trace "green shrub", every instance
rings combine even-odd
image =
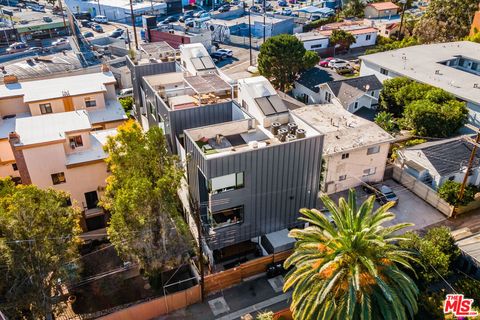
[[[119,98],[119,101],[122,106],[124,110],[127,115],[128,116],[129,116],[132,109],[133,105],[134,102],[133,97],[126,97],[122,98]]]
[[[461,200],[458,199],[459,192],[462,184],[454,181],[447,180],[439,187],[437,191],[440,197],[446,201],[450,204],[456,206],[462,205],[466,205],[473,201],[477,192],[479,192],[479,188],[475,186],[471,185],[467,185],[465,188],[464,194]]]
[[[455,283],[455,287],[458,288],[459,292],[463,293],[467,298],[474,299],[474,304],[476,307],[480,307],[480,281],[477,280],[472,278],[465,277],[460,279]]]

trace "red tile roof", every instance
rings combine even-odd
[[[372,33],[376,33],[379,31],[375,28],[371,27],[367,27],[367,28],[358,29],[350,30],[344,30],[347,32],[353,34],[351,35],[356,35]],[[330,36],[332,34],[333,30],[320,30],[319,33],[326,36]]]
[[[391,2],[383,2],[379,3],[372,3],[367,5],[373,7],[378,11],[390,10],[399,9],[399,6]]]

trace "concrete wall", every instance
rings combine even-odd
[[[323,191],[329,194],[350,189],[359,186],[363,181],[368,182],[378,182],[383,180],[384,173],[390,144],[388,143],[379,144],[380,149],[378,153],[367,155],[368,148],[376,145],[374,144],[351,151],[344,151],[349,154],[349,158],[342,159],[342,153],[324,156],[325,160],[325,169],[323,183]],[[365,175],[363,171],[368,169],[374,169],[375,173],[371,175]],[[340,180],[340,177],[346,175],[346,180]]]
[[[25,113],[29,111],[27,104],[25,104],[23,100],[23,96],[20,97],[15,97],[3,99],[2,100],[0,96],[0,117],[7,116],[5,115],[10,115],[22,113]]]
[[[317,39],[308,41],[304,41],[303,44],[306,50],[319,51],[324,49],[328,47],[329,43],[329,38],[319,38],[321,39]]]
[[[323,103],[320,94],[313,91],[297,82],[295,84],[295,88],[293,89],[293,93],[295,97],[301,97],[307,99],[303,102],[306,104],[318,104]]]
[[[9,142],[8,139],[0,139],[0,178],[6,177],[9,176],[15,177],[19,177],[19,172],[13,170],[12,163],[15,163],[15,159]]]
[[[378,33],[377,32],[374,32],[366,34],[355,35],[356,42],[349,47],[352,49],[360,47],[373,46],[376,44],[376,41]],[[370,37],[369,38],[369,39],[366,38]]]
[[[105,102],[104,93],[93,93],[89,94],[76,96],[71,96],[74,110],[80,110],[87,109],[85,103],[85,99],[89,98],[96,101],[96,107],[88,107],[88,110],[97,110],[105,107]],[[31,115],[34,116],[41,115],[40,104],[51,103],[52,112],[55,113],[65,112],[64,98],[59,98],[57,99],[52,99],[40,101],[36,101],[28,104]]]
[[[398,14],[398,9],[388,10],[383,10],[379,11],[377,10],[372,6],[366,6],[364,10],[364,14],[366,18],[380,18],[394,16]]]
[[[242,205],[244,206],[244,215],[242,223],[216,229],[214,235],[207,239],[211,249],[216,249],[244,241],[271,232],[298,225],[299,209],[305,207],[312,208],[316,207],[318,194],[323,136],[316,136],[267,147],[214,158],[205,159],[193,140],[186,138],[186,152],[191,154],[191,160],[187,165],[188,178],[190,194],[194,200],[201,202],[201,189],[205,186],[200,179],[202,175],[208,180],[212,178],[234,173],[244,172],[244,187],[239,189],[210,195],[212,202],[209,209],[213,212]],[[207,214],[205,209],[202,214]]]

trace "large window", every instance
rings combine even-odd
[[[48,114],[52,113],[52,108],[50,103],[44,103],[46,104],[41,104],[39,105],[40,107],[41,114]]]
[[[389,73],[388,70],[384,69],[385,68],[380,68],[380,73],[384,75],[387,75],[387,77]]]
[[[83,141],[81,135],[77,135],[79,136],[73,136],[69,138],[70,147],[73,149],[77,148],[78,147],[82,147],[83,145]]]
[[[235,207],[215,212],[209,214],[209,219],[211,225],[214,229],[236,224],[243,222],[244,210],[244,206]]]
[[[325,101],[327,102],[331,102],[331,97],[332,97],[330,92],[326,91],[325,94]]]
[[[244,187],[244,173],[240,172],[213,178],[209,180],[209,191],[214,194],[237,189]]]
[[[380,150],[380,146],[373,146],[375,147],[371,147],[367,149],[367,155],[375,154],[379,152]]]
[[[52,181],[54,185],[63,184],[61,183],[66,183],[66,181],[65,177],[64,172],[61,172],[57,173],[51,174]]]
[[[85,99],[85,106],[88,107],[95,107],[96,105],[96,100],[92,98],[88,97],[86,98]]]
[[[363,176],[367,176],[374,175],[376,172],[376,168],[371,168],[363,170]]]
[[[322,44],[313,44],[315,45],[311,45],[311,49],[322,48]]]
[[[346,153],[342,154],[342,159],[348,159],[349,157],[349,153]]]

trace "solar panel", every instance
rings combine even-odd
[[[281,98],[277,95],[273,95],[268,97],[267,98],[277,113],[281,113],[289,111],[288,110],[285,104]]]
[[[272,115],[276,113],[275,109],[273,107],[267,97],[260,97],[255,99],[259,107],[265,116],[267,116]]]
[[[215,64],[214,66],[212,59],[210,57],[206,56],[200,58],[203,63],[203,64],[206,70],[207,69],[211,69],[215,68]]]

